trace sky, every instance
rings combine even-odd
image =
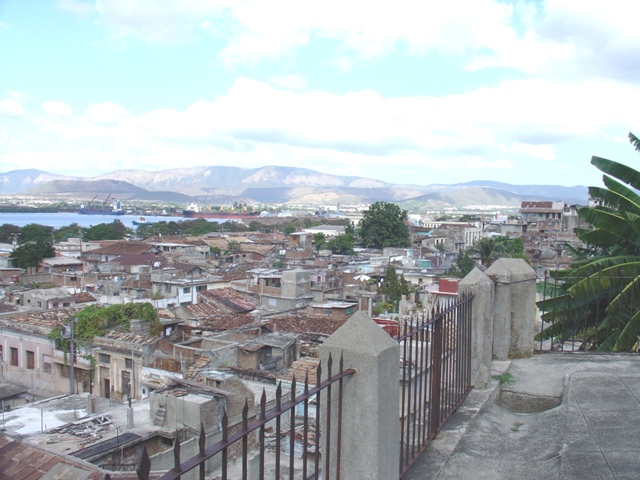
[[[515,184],[601,185],[601,172],[589,164],[592,155],[603,156],[640,169],[638,154],[626,139],[630,131],[640,136],[640,3],[627,0],[524,0],[506,1],[484,0],[323,0],[0,0],[0,172],[32,168],[63,175],[92,177],[120,170],[157,170],[219,165],[254,168],[271,165],[302,167],[336,175],[362,176],[400,184],[430,184],[490,180]]]

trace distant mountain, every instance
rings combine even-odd
[[[193,196],[214,195],[233,190],[235,194],[241,194],[248,189],[279,188],[307,187],[326,188],[349,187],[360,188],[378,188],[390,187],[391,184],[371,179],[356,177],[345,177],[321,173],[313,170],[301,168],[273,166],[251,169],[237,167],[213,166],[166,170],[155,172],[132,170],[118,171],[91,179],[100,180],[107,179],[125,181],[150,191],[159,190],[171,190]]]
[[[578,186],[568,187],[553,185],[515,185],[504,183],[484,180],[486,181],[475,181],[458,184],[455,185],[458,187],[485,187],[514,193],[520,195],[529,195],[548,199],[557,197],[556,200],[563,200],[568,203],[584,203],[588,196],[588,188],[585,186]],[[575,202],[570,201],[572,198]]]
[[[20,194],[37,185],[43,184],[57,179],[70,178],[35,169],[27,169],[23,170],[16,170],[0,174],[0,194]]]
[[[52,181],[42,184],[28,190],[28,195],[48,197],[71,198],[88,201],[98,195],[98,200],[104,200],[110,193],[113,199],[124,200],[136,200],[161,201],[181,203],[189,203],[193,199],[189,196],[169,191],[160,191],[150,192],[146,190],[135,186],[127,182],[111,180],[85,181],[61,180],[52,180]]]
[[[377,201],[403,202],[414,205],[448,205],[460,208],[469,205],[503,205],[518,206],[522,200],[563,200],[568,203],[586,204],[588,196],[586,187],[575,187],[528,185],[513,185],[490,181],[476,181],[451,185],[435,184],[426,186],[414,185],[397,185],[363,177],[331,175],[304,168],[270,166],[253,169],[223,166],[211,166],[157,171],[123,170],[91,178],[64,177],[37,170],[22,170],[0,174],[0,194],[26,194],[91,200],[96,195],[103,199],[110,195],[121,200],[147,200],[186,203],[196,200],[201,203],[226,204],[241,200],[252,203],[310,204],[338,204],[369,203]]]

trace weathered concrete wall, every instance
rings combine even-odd
[[[490,381],[494,331],[493,327],[495,294],[494,282],[479,269],[475,267],[459,284],[459,293],[474,293],[472,310],[471,339],[471,384],[476,388],[485,388]]]
[[[333,374],[337,371],[341,355],[343,355],[345,368],[354,368],[358,373],[344,380],[343,403],[341,478],[384,479],[397,478],[399,461],[399,432],[398,417],[399,407],[398,390],[399,344],[362,311],[355,314],[320,347],[320,356],[325,376],[329,354],[333,359]],[[337,450],[336,428],[333,428],[330,439],[323,435],[323,452],[331,451],[331,478],[335,477]],[[333,389],[333,406],[337,405],[337,389]],[[327,402],[325,397],[321,405],[326,409]],[[321,416],[326,422],[327,414],[325,410]],[[322,429],[326,433],[326,423]]]
[[[487,276],[495,278],[495,314],[494,327],[493,358],[499,360],[527,357],[533,354],[533,341],[535,318],[535,289],[536,273],[523,259],[502,258],[496,261],[486,272]]]

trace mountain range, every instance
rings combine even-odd
[[[377,201],[390,201],[423,209],[451,207],[463,208],[472,205],[497,205],[518,207],[522,201],[562,200],[571,204],[586,204],[588,197],[587,187],[581,186],[570,187],[547,185],[515,185],[491,181],[476,181],[456,184],[400,185],[363,177],[331,175],[304,168],[269,166],[253,169],[223,166],[170,169],[158,171],[122,170],[94,177],[77,177],[57,175],[35,169],[10,171],[0,174],[0,195],[23,195],[84,200],[89,200],[96,196],[103,199],[109,195],[120,200],[157,201],[179,203],[198,201],[202,203],[227,204],[235,202],[301,205],[306,204],[323,205],[371,203]]]

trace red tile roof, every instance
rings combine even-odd
[[[303,314],[289,314],[284,316],[274,317],[270,317],[264,320],[261,326],[271,332],[282,332],[295,333],[300,335],[302,339],[310,340],[316,340],[318,336],[324,336],[328,337],[344,324],[346,320],[337,320],[324,317],[301,315]]]

